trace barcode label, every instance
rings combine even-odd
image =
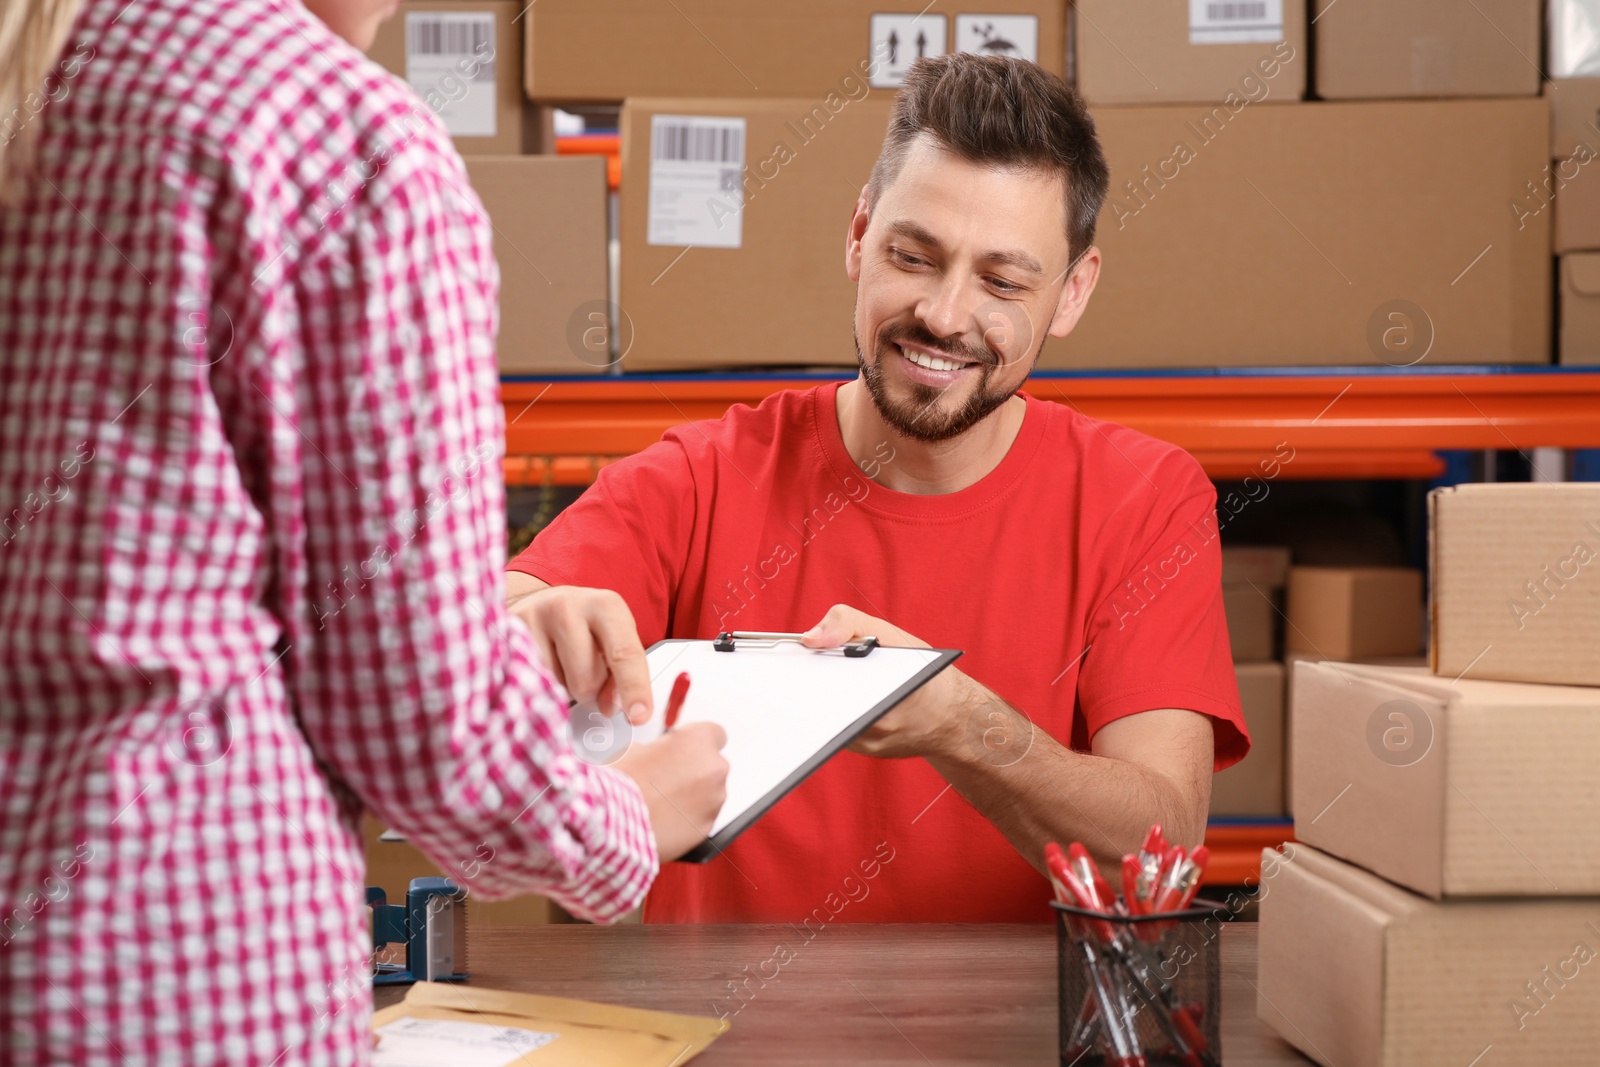
[[[1283,40],[1283,0],[1190,0],[1190,44],[1207,44],[1271,43]]]
[[[1210,22],[1247,20],[1260,22],[1266,19],[1266,4],[1262,2],[1246,2],[1242,3],[1207,3],[1207,17]]]
[[[740,248],[742,243],[743,179],[745,163],[746,121],[742,118],[706,116],[654,115],[651,120],[651,154],[647,240],[652,245]]]
[[[742,163],[744,158],[743,140],[744,128],[726,125],[712,126],[703,123],[697,124],[662,122],[654,127],[654,159],[693,162]]]
[[[493,47],[494,27],[492,14],[413,14],[407,18],[408,56],[480,56]]]
[[[428,12],[406,13],[406,80],[454,136],[491,137],[496,135],[498,102],[496,93],[495,16],[492,12]]]

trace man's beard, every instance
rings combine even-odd
[[[925,443],[945,441],[963,434],[1006,402],[1020,389],[990,391],[988,386],[1000,363],[1000,357],[988,348],[969,345],[961,341],[941,340],[919,324],[913,323],[881,329],[877,342],[875,362],[869,363],[863,357],[859,337],[855,337],[858,365],[875,407],[888,424],[905,437]],[[938,405],[946,390],[916,382],[907,382],[911,394],[905,400],[890,397],[882,369],[885,360],[900,356],[895,343],[905,342],[962,360],[976,360],[980,365],[977,387],[955,410],[944,411]]]

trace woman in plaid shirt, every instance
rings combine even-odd
[[[704,837],[722,797],[721,731],[686,727],[605,767],[577,758],[568,737],[566,697],[619,696],[635,717],[648,713],[649,689],[633,624],[613,595],[573,589],[506,613],[502,430],[494,351],[498,281],[487,222],[448,137],[414,94],[359,53],[393,3],[321,0],[315,16],[294,0],[36,0],[0,10],[0,682],[0,1063],[350,1063],[369,1054],[369,939],[359,818],[366,807],[487,898],[538,889],[588,919],[612,920],[638,903],[659,865]],[[540,666],[539,643],[561,655],[559,682]]]

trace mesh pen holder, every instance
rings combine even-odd
[[[1197,898],[1186,910],[1154,916],[1110,916],[1054,901],[1058,956],[1058,1019],[1061,1067],[1167,1067],[1212,1067],[1223,1062],[1220,1044],[1220,928],[1225,905]]]

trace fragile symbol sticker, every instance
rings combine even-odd
[[[648,194],[647,243],[653,245],[741,248],[746,123],[743,117],[656,115],[652,117],[651,161]]]
[[[869,80],[873,88],[898,88],[917,59],[942,55],[947,51],[947,24],[945,16],[930,14],[897,14],[875,13],[870,18],[869,55],[875,60]]]
[[[965,15],[956,15],[955,28],[955,50],[961,52],[1017,58],[1033,62],[1038,62],[1038,18],[1033,15]]]

